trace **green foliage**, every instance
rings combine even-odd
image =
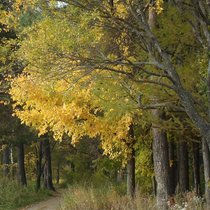
[[[41,20],[42,16],[40,12],[35,10],[30,9],[26,11],[21,15],[20,14],[19,25],[19,30],[22,31],[25,27],[29,27],[36,22]]]
[[[111,160],[107,157],[101,154],[99,141],[96,139],[91,140],[86,137],[76,144],[72,151],[69,154],[69,152],[63,157],[62,162],[64,162],[62,171],[63,181],[64,183],[61,185],[78,184],[83,184],[92,183],[93,186],[106,186],[116,182],[116,176],[117,170],[121,168],[121,163],[115,160]]]
[[[103,156],[93,161],[95,170],[92,176],[92,182],[94,186],[101,186],[103,182],[104,187],[105,186],[116,183],[116,176],[117,172],[120,168],[120,162],[117,162],[113,160],[108,159],[108,157]]]
[[[13,181],[5,179],[1,179],[0,182],[0,210],[15,210],[20,208],[21,207],[26,206],[35,202],[43,200],[50,196],[51,194],[50,192],[45,190],[41,190],[38,192],[35,191],[34,187],[34,183],[30,183],[28,187],[22,187],[19,185],[18,185],[16,181]]]

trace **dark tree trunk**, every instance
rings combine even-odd
[[[36,185],[36,191],[38,191],[40,189],[41,185],[41,179],[42,173],[43,169],[42,171],[42,166],[43,150],[43,142],[41,141],[40,140],[38,149],[37,154],[37,160],[36,164],[37,170]]]
[[[56,184],[59,184],[60,180],[60,163],[58,161],[56,172],[57,170],[56,180]]]
[[[182,194],[183,193],[189,190],[189,174],[188,157],[188,152],[187,143],[182,141],[179,143],[178,156],[179,162],[178,166],[179,172],[179,190]]]
[[[19,143],[17,147],[18,159],[18,178],[19,182],[21,185],[26,186],[27,184],[25,169],[25,165],[24,160],[25,156],[24,151],[24,145],[23,143]]]
[[[208,133],[207,132],[207,136],[203,135],[202,142],[202,152],[204,167],[204,171],[205,189],[206,209],[209,210],[210,210],[210,189],[209,185],[210,181],[210,134]],[[209,53],[208,61],[207,78],[207,89],[208,107],[208,118],[210,121],[210,55]],[[209,42],[208,49],[210,49],[210,39]],[[210,130],[208,129],[207,129],[208,131]],[[210,35],[209,32],[208,34]]]
[[[169,163],[170,169],[169,167],[170,183],[170,187],[169,191],[170,195],[171,195],[175,194],[177,183],[177,163],[175,154],[175,150],[176,150],[174,142],[171,141],[168,143],[169,147]]]
[[[53,185],[52,179],[52,175],[51,158],[51,150],[50,145],[49,138],[45,138],[44,142],[43,140],[44,155],[45,159],[44,174],[44,187],[47,189],[52,190],[54,191],[55,189]]]
[[[70,168],[71,172],[75,172],[75,164],[72,162],[70,162]]]
[[[167,136],[165,131],[155,127],[157,126],[155,125],[154,124],[152,129],[153,131],[153,159],[154,165],[155,177],[157,184],[157,205],[158,209],[164,210],[168,208],[167,204],[168,198],[170,193],[169,192],[170,181],[169,176],[169,158],[168,147]],[[163,117],[161,111],[157,109],[156,109],[152,111],[153,115],[156,119],[162,119]]]
[[[4,145],[5,147],[3,150],[3,176],[7,178],[9,177],[9,171],[10,157],[10,149],[8,145]]]
[[[210,189],[209,185],[210,181],[210,152],[208,146],[208,145],[205,139],[203,137],[202,142],[202,152],[204,167],[204,172],[205,188],[205,197],[207,206],[206,209],[209,210],[210,210]]]
[[[132,153],[129,160],[128,159],[127,168],[127,195],[130,197],[134,197],[135,195],[135,151],[133,147],[132,149]]]
[[[152,179],[153,193],[156,197],[157,195],[157,182],[154,175],[153,177],[152,175]]]
[[[193,169],[194,185],[195,191],[197,196],[200,196],[201,195],[200,180],[200,169],[199,165],[200,159],[199,148],[200,144],[198,143],[193,142]]]

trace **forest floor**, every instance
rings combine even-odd
[[[19,209],[22,210],[58,210],[60,202],[61,202],[62,198],[62,190],[59,190],[59,191],[53,194],[53,196],[48,199],[44,201],[42,201],[38,203],[33,204],[29,206]]]

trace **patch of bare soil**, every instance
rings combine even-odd
[[[60,203],[62,199],[61,196],[61,192],[57,192],[59,193],[55,193],[55,195],[47,200],[39,202],[40,203],[33,204],[30,206],[22,208],[21,210],[58,210],[59,206]]]

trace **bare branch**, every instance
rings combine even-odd
[[[139,107],[140,109],[147,110],[155,109],[163,107],[168,107],[166,108],[170,109],[170,111],[183,112],[185,112],[185,109],[179,106],[176,106],[172,104],[169,102],[167,103],[161,103],[153,104],[145,105],[141,107]]]
[[[176,91],[176,88],[173,86],[171,86],[165,83],[155,80],[141,79],[132,79],[131,77],[132,81],[139,83],[152,84],[160,86],[165,87],[174,91]]]

